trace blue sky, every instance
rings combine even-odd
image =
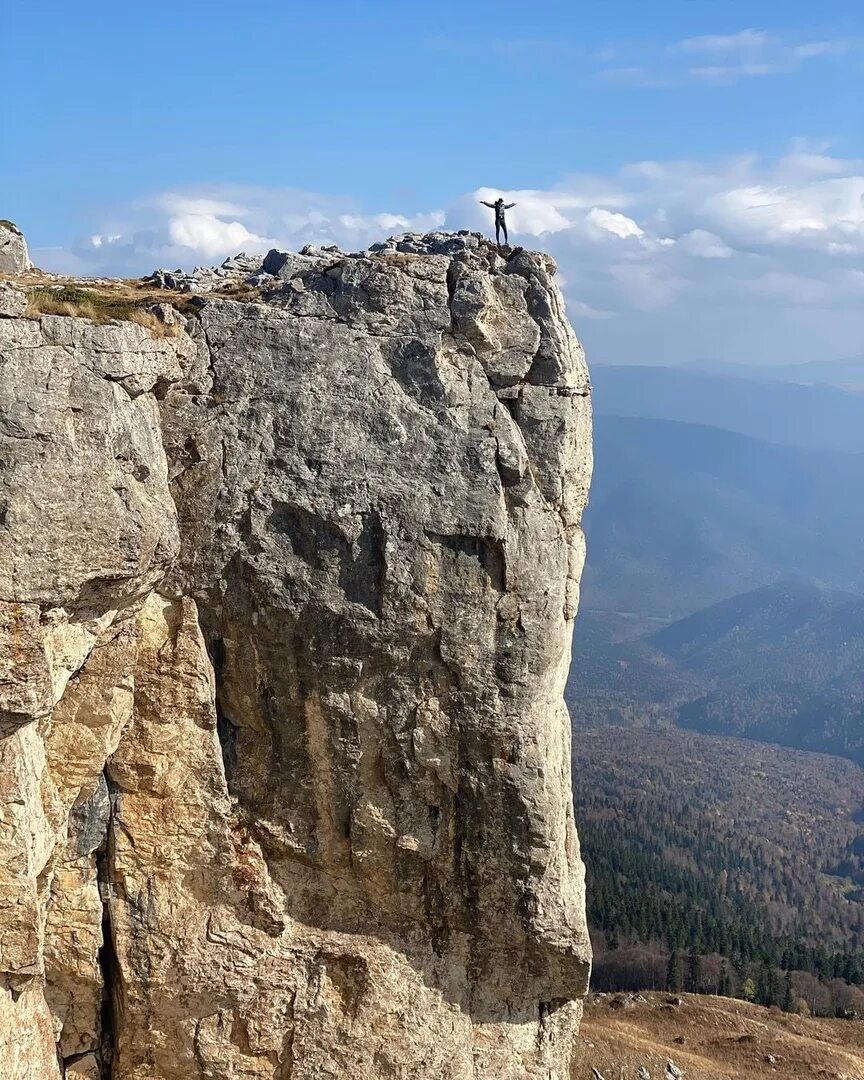
[[[593,354],[604,360],[656,362],[761,361],[864,356],[864,163],[864,19],[860,4],[683,0],[524,3],[369,1],[365,3],[185,2],[176,6],[7,1],[4,13],[0,211],[25,229],[37,264],[56,270],[140,274],[156,266],[213,262],[234,249],[333,240],[353,248],[407,227],[488,227],[477,199],[499,189],[517,199],[512,226],[519,242],[549,249],[558,258],[574,322]]]

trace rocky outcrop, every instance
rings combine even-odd
[[[506,260],[475,234],[399,238],[365,254],[271,252],[259,268],[238,256],[226,277],[254,291],[241,302],[213,294],[197,303],[179,336],[156,337],[144,326],[52,316],[0,318],[0,584],[0,1074],[19,1080],[442,1078],[461,1080],[566,1077],[589,970],[583,879],[569,791],[569,724],[562,696],[584,552],[580,524],[591,468],[588,375],[545,256],[516,250]]]
[[[26,240],[18,227],[13,223],[5,219],[0,219],[0,273],[9,274],[16,274],[30,269],[30,264]]]

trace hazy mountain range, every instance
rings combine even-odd
[[[761,365],[726,363],[699,365],[699,371],[772,382],[781,381],[806,385],[825,384],[847,390],[864,391],[864,358],[840,360],[817,360],[784,364]]]
[[[585,622],[594,632],[576,636],[568,696],[575,726],[589,728],[611,724],[629,727],[665,727],[676,725],[705,733],[738,736],[804,749],[841,755],[864,764],[864,599],[799,583],[787,582],[731,598],[634,640],[614,641],[612,632],[603,633],[604,615],[587,615]]]
[[[595,475],[586,522],[589,554],[566,694],[574,725],[573,776],[576,811],[587,861],[589,911],[596,949],[596,976],[609,988],[653,985],[675,943],[690,941],[706,958],[719,953],[732,967],[755,955],[796,970],[797,988],[810,1000],[834,978],[841,996],[818,1007],[830,1010],[864,980],[860,903],[864,902],[864,837],[861,809],[864,748],[864,394],[827,385],[784,382],[784,372],[714,373],[639,367],[595,367]]]
[[[864,591],[864,454],[848,454],[777,445],[729,431],[680,421],[610,416],[599,405],[595,425],[595,473],[586,521],[589,554],[584,583],[584,607],[671,618],[788,575],[810,578],[838,588]]]
[[[596,366],[591,367],[595,409],[598,416],[627,416],[661,420],[673,420],[716,427],[769,442],[809,449],[864,453],[864,394],[825,384],[808,385],[768,380],[766,368],[753,370],[748,377],[702,372],[688,369],[640,366]]]
[[[737,735],[864,759],[864,452],[864,395],[831,388],[768,383],[659,368],[599,368],[596,372],[595,478],[586,523],[589,545],[582,613],[575,637],[570,693],[576,723],[591,726],[608,722],[637,726],[671,723],[714,734]],[[758,411],[776,441],[741,432],[755,426]],[[740,430],[684,421],[686,413],[703,421],[712,416]],[[655,415],[616,415],[631,408]],[[803,445],[788,445],[796,430]],[[846,449],[824,449],[831,440]]]

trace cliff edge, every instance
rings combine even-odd
[[[580,524],[591,471],[590,398],[584,355],[568,324],[549,257],[516,249],[506,258],[475,234],[399,237],[360,255],[317,249],[234,260],[185,280],[153,275],[165,301],[138,322],[48,313],[16,282],[0,284],[0,1072],[8,1080],[408,1080],[565,1080],[590,966],[580,854],[571,809],[569,727],[563,696],[584,548]]]

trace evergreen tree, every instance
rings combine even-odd
[[[675,948],[670,954],[667,970],[666,985],[668,990],[679,992],[683,989],[683,964],[680,952]]]
[[[782,1006],[783,1012],[792,1012],[794,1007],[795,999],[791,971],[786,971],[784,992]]]
[[[778,1005],[780,1001],[780,989],[777,969],[771,964],[769,967],[769,999],[768,1004],[772,1006]]]
[[[685,986],[688,992],[693,993],[698,993],[701,975],[701,959],[697,947],[693,943],[688,954]]]
[[[748,977],[742,982],[741,995],[745,1001],[751,1002],[755,1000],[757,995],[757,989],[752,978]]]
[[[717,986],[717,992],[718,996],[730,997],[732,988],[730,977],[725,959],[721,963]]]
[[[758,975],[756,989],[756,999],[759,1004],[766,1006],[776,1005],[777,1001],[777,987],[776,972],[767,956],[761,962]]]
[[[786,971],[801,972],[864,986],[864,917],[837,908],[833,891],[801,873],[809,853],[806,848],[786,851],[767,847],[760,838],[718,833],[698,802],[673,783],[665,785],[671,801],[654,804],[640,791],[598,772],[594,783],[581,786],[580,816],[588,874],[588,911],[591,928],[604,936],[594,977],[602,970],[607,953],[620,952],[606,963],[607,989],[633,988],[646,979],[663,982],[662,960],[659,971],[633,946],[665,947],[668,965],[665,982],[671,992],[709,990],[742,996],[747,978],[752,979],[752,998],[776,1005],[786,1002]],[[774,914],[802,908],[795,890],[804,889],[819,913],[818,918],[791,922]],[[725,959],[727,978],[705,976],[705,956],[717,955],[717,969]],[[833,850],[823,852],[829,864],[839,866],[847,851]],[[855,873],[864,872],[864,852],[852,860]],[[718,886],[724,871],[734,866],[736,870]],[[668,852],[685,852],[685,859],[669,858]],[[651,765],[663,775],[664,763]],[[625,804],[632,813],[619,812]]]

